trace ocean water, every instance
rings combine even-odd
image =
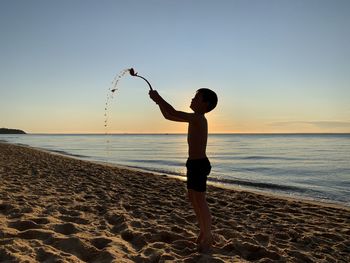
[[[340,203],[350,207],[350,134],[216,134],[210,134],[208,139],[207,154],[212,164],[212,171],[209,178],[210,183],[228,187],[254,190],[319,201]],[[70,134],[62,135],[28,134],[26,135],[0,135],[0,140],[18,144],[24,144],[75,157],[80,159],[111,163],[174,176],[184,177],[186,172],[185,167],[187,156],[187,149],[186,134],[162,134],[150,135],[140,134],[96,135],[74,135]]]

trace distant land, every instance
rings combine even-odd
[[[22,130],[16,129],[0,128],[0,134],[25,134],[27,133]]]

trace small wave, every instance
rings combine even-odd
[[[300,187],[284,185],[269,183],[259,182],[247,181],[235,179],[219,178],[213,177],[209,177],[207,181],[223,184],[235,185],[244,186],[255,188],[265,189],[276,190],[292,192],[297,192],[302,193],[310,190],[304,189]]]
[[[248,156],[244,157],[239,157],[236,159],[247,160],[300,160],[300,158],[283,157],[275,156]]]
[[[167,160],[155,160],[145,159],[147,160],[141,159],[128,160],[130,159],[126,160],[123,161],[126,161],[136,163],[147,163],[161,165],[172,166],[181,167],[179,166],[184,166],[185,164],[186,163],[182,162]]]
[[[81,155],[77,154],[73,154],[65,151],[59,150],[47,149],[48,151],[61,154],[64,155],[76,157],[81,158],[87,158],[88,156]]]
[[[142,166],[128,165],[123,165],[126,167],[134,168],[142,170],[148,172],[154,172],[160,174],[171,175],[180,176],[178,177],[183,177],[185,176],[177,172],[169,170],[154,168],[146,167]]]

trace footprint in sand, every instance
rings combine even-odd
[[[78,217],[66,216],[61,215],[63,216],[58,217],[62,220],[66,222],[71,222],[73,223],[86,225],[89,224],[89,220],[82,218]]]
[[[264,234],[257,234],[256,236],[255,234],[255,239],[261,244],[264,246],[267,246],[269,242],[269,238],[270,239],[268,235]]]
[[[111,213],[107,213],[105,216],[106,221],[113,226],[111,230],[111,232],[115,234],[119,234],[123,231],[127,229],[128,229],[127,218],[125,215],[121,214]]]
[[[84,261],[91,261],[91,260],[94,256],[98,254],[98,250],[94,247],[87,244],[78,238],[76,237],[72,237],[68,238],[55,238],[55,239],[51,245],[57,249],[73,255]]]
[[[79,232],[80,232],[80,230],[79,228],[75,226],[75,224],[69,222],[67,223],[54,225],[54,231],[62,234],[67,235],[73,234]]]
[[[63,258],[62,258],[57,254],[53,253],[42,248],[41,248],[37,251],[36,260],[39,262],[63,262]]]
[[[156,232],[152,235],[152,239],[155,241],[158,241],[170,244],[177,240],[182,240],[183,238],[183,236],[172,232],[167,230],[162,230],[158,231],[154,231]]]
[[[154,262],[159,262],[160,260],[160,258],[163,253],[164,252],[160,249],[157,249],[148,247],[148,248],[145,249],[142,254],[144,256],[144,260],[145,262],[147,258],[147,261]]]
[[[265,258],[276,260],[280,259],[280,256],[276,252],[270,251],[263,247],[252,244],[247,242],[242,242],[244,243],[237,243],[233,245],[235,250],[245,259],[251,261],[259,260]]]
[[[10,214],[15,207],[13,205],[6,203],[1,203],[0,206],[0,214],[4,214],[5,215]]]
[[[104,237],[97,237],[99,238],[95,238],[91,240],[90,241],[92,245],[101,250],[102,249],[103,249],[108,246],[108,244],[112,242],[112,240]]]
[[[106,215],[105,213],[105,218],[109,224],[114,225],[118,225],[122,223],[127,221],[127,217],[124,214],[120,213],[121,214],[115,213],[107,213]]]
[[[19,212],[22,213],[32,213],[33,212],[33,208],[32,207],[28,205],[23,205],[25,206],[21,207]]]
[[[9,223],[9,227],[14,228],[20,231],[22,231],[30,229],[37,229],[41,228],[41,226],[34,222],[29,220],[22,220],[24,221],[19,220],[17,221],[11,222]]]
[[[136,250],[140,250],[147,244],[146,239],[147,241],[146,235],[141,232],[135,231],[131,229],[127,229],[123,231],[122,230],[121,235],[122,239],[130,243]]]
[[[106,251],[99,251],[106,247],[112,240],[102,237],[93,239],[91,244],[87,243],[83,240],[76,237],[70,237],[68,238],[53,238],[50,244],[53,247],[61,251],[60,255],[64,254],[73,255],[77,257],[81,260],[85,262],[114,262],[115,258],[110,252]],[[50,256],[49,254],[45,256]]]
[[[49,221],[46,217],[38,217],[34,218],[30,218],[29,220],[35,222],[37,224],[42,225],[50,223],[50,219]]]
[[[38,239],[43,241],[48,240],[53,238],[54,234],[55,233],[49,230],[37,229],[30,229],[28,230],[23,231],[19,233],[18,233],[17,237],[25,239]]]
[[[79,211],[69,209],[69,210],[64,207],[59,207],[58,210],[62,215],[65,215],[74,217],[78,217],[82,215],[83,214]]]
[[[175,250],[177,254],[179,254],[183,256],[187,256],[191,254],[196,251],[196,244],[193,242],[186,240],[176,240],[171,244],[173,249]]]

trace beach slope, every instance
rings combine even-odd
[[[185,182],[176,179],[79,160],[22,146],[0,143],[0,261],[17,262],[128,262],[167,262],[350,262],[350,212],[348,208],[285,199],[249,192],[228,190],[208,186],[208,200],[213,216],[213,231],[216,243],[210,254],[202,254],[196,251],[195,240],[198,230],[194,214],[186,198]]]

